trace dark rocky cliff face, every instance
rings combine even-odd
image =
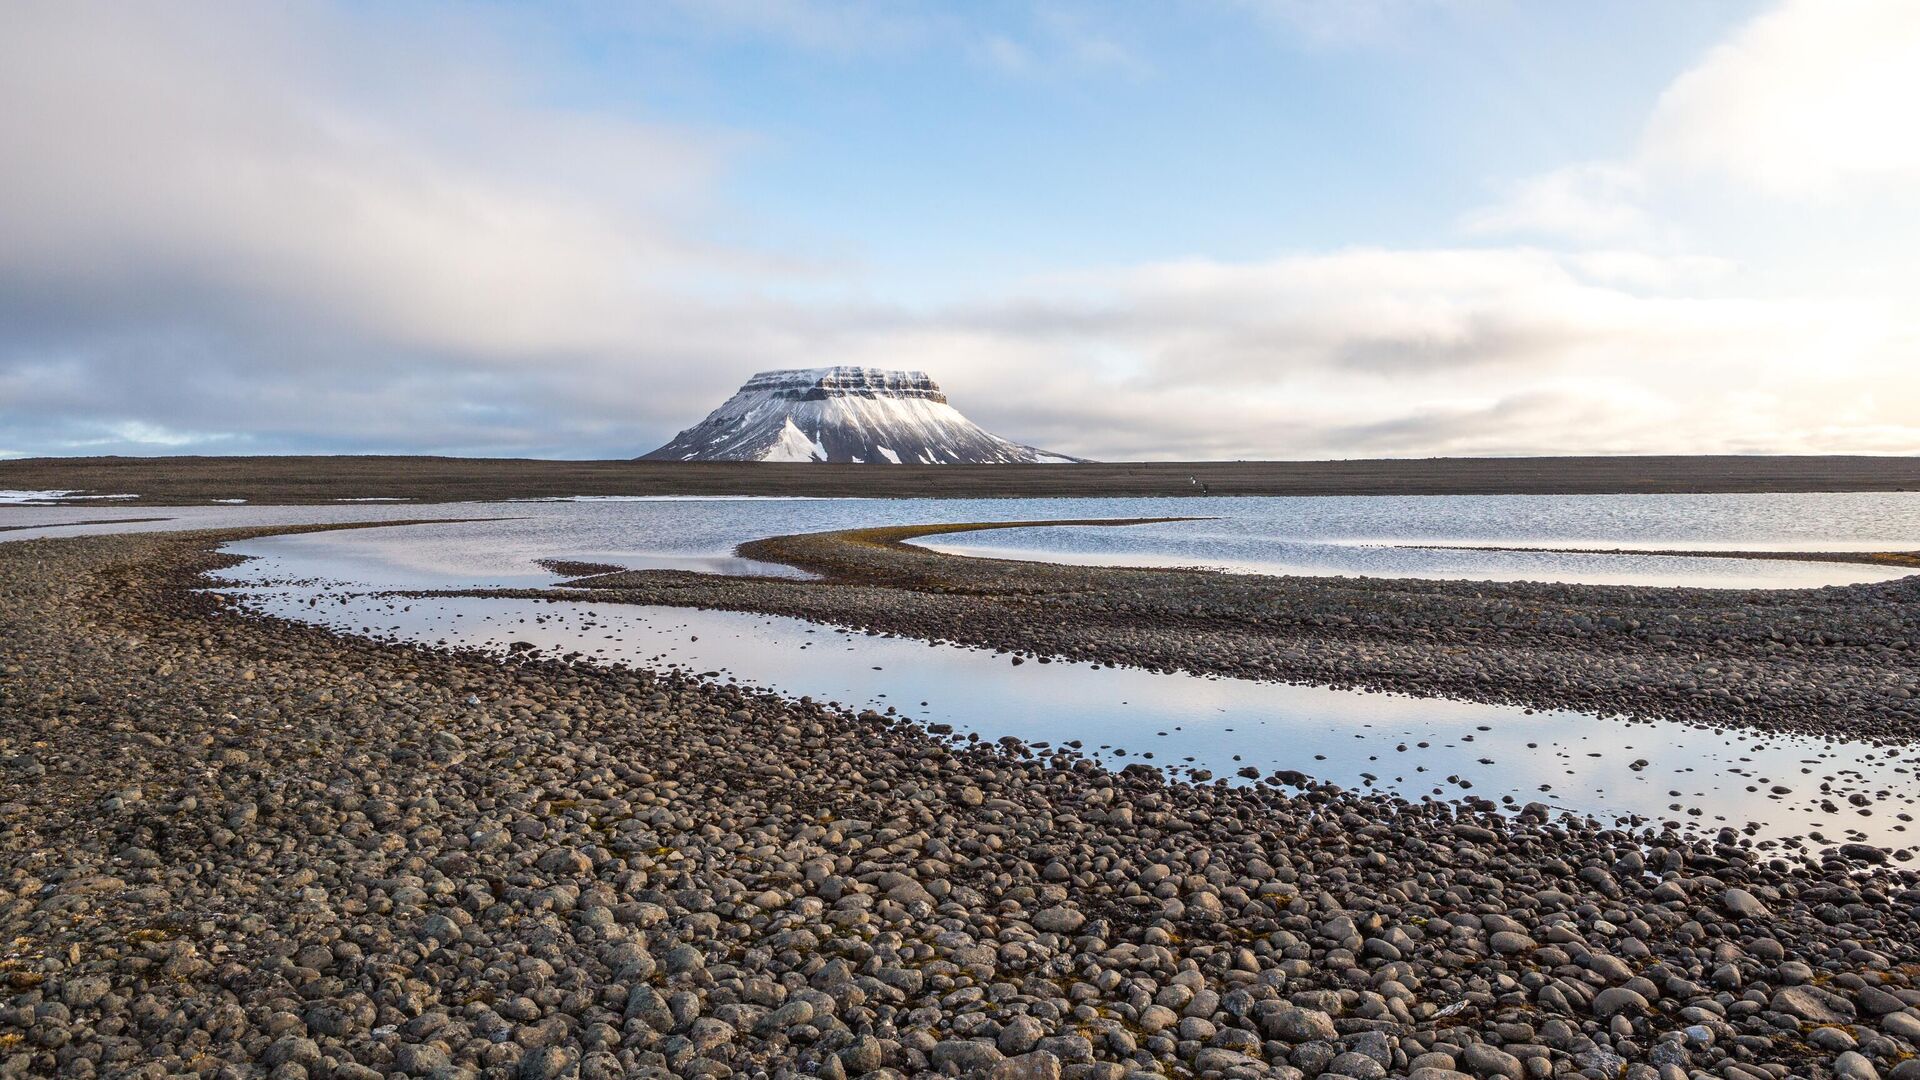
[[[916,399],[947,403],[947,397],[924,371],[896,371],[857,367],[773,371],[757,374],[744,385],[738,393],[763,393],[786,400],[817,401],[837,397]]]

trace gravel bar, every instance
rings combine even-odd
[[[1755,851],[1743,837],[1622,832],[1532,807],[1506,818],[1481,801],[1422,806],[1335,790],[1177,784],[1140,765],[1117,772],[1060,749],[942,737],[905,722],[668,674],[384,645],[254,616],[199,586],[219,543],[288,529],[31,540],[0,547],[0,1076],[305,1078],[950,1076],[1106,1080],[1168,1076],[1449,1080],[1920,1078],[1920,878],[1867,847],[1787,860]]]
[[[1740,590],[1232,574],[1201,570],[1080,566],[950,555],[911,545],[913,538],[956,532],[1053,524],[1128,524],[1110,518],[1103,522],[1008,522],[906,526],[775,537],[741,545],[740,556],[791,565],[819,576],[818,581],[642,571],[597,576],[548,590],[481,590],[466,595],[662,604],[788,615],[855,629],[1002,650],[1025,658],[1062,658],[1199,674],[1333,686],[1907,745],[1920,735],[1920,575],[1879,583],[1800,590]]]

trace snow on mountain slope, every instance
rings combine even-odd
[[[757,374],[702,422],[686,430],[642,460],[715,461],[809,461],[910,464],[1069,462],[1076,459],[1009,442],[981,429],[948,404],[945,395],[924,372],[841,366],[824,368],[771,371]]]

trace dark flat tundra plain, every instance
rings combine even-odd
[[[1027,497],[1241,495],[1379,495],[1811,492],[1920,490],[1920,458],[1848,456],[1694,456],[1467,458],[944,466],[641,462],[394,456],[263,456],[259,457],[35,458],[0,461],[0,489],[61,489],[97,494],[137,494],[140,498],[119,503],[188,504],[226,498],[284,504],[376,497],[432,502],[582,495],[681,495],[704,494],[909,497]]]

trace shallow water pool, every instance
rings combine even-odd
[[[874,708],[992,739],[1005,736],[1078,748],[1115,765],[1147,762],[1191,777],[1193,769],[1242,783],[1239,771],[1297,770],[1319,780],[1421,800],[1481,796],[1516,807],[1531,801],[1608,819],[1633,817],[1692,828],[1748,827],[1769,840],[1803,837],[1813,847],[1856,839],[1900,848],[1912,844],[1920,750],[1612,719],[1586,714],[1115,668],[1085,663],[1021,663],[989,651],[846,631],[784,617],[647,606],[469,597],[399,599],[340,586],[313,575],[287,574],[301,565],[283,552],[227,572],[248,604],[266,613],[376,638],[506,653],[518,641],[555,656],[578,652],[581,662],[668,668],[857,708]]]

